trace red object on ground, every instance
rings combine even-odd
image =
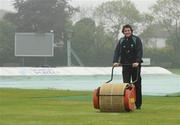
[[[131,111],[135,110],[136,107],[135,106],[136,96],[135,87],[136,86],[132,85],[131,86],[126,88],[125,90],[124,97],[124,106],[126,110],[127,111]]]
[[[99,87],[93,91],[93,104],[95,109],[99,109],[100,108],[99,105],[99,93],[100,87]]]

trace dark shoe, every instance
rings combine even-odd
[[[141,107],[138,107],[135,109],[140,110],[141,110]]]

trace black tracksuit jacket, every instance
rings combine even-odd
[[[143,53],[142,43],[139,37],[138,37],[134,35],[130,36],[129,38],[123,37],[120,39],[115,49],[114,54],[113,63],[115,63],[116,61],[116,63],[120,62],[122,64],[131,64],[137,62],[142,63],[142,59]]]

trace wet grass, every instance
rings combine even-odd
[[[14,89],[0,89],[0,125],[180,125],[180,118],[179,120],[180,112],[180,97],[161,97],[143,96],[143,106],[141,110],[137,110],[133,112],[125,113],[102,113],[97,110],[93,109],[92,104],[92,92],[71,91],[49,90],[36,90]]]

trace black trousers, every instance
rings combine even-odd
[[[136,90],[136,101],[135,103],[137,108],[140,108],[142,104],[142,97],[141,82],[141,65],[140,65],[136,68],[131,67],[133,66],[126,65],[128,66],[124,66],[122,67],[123,81],[125,83],[131,83],[131,81],[133,81],[138,80],[134,83]]]

